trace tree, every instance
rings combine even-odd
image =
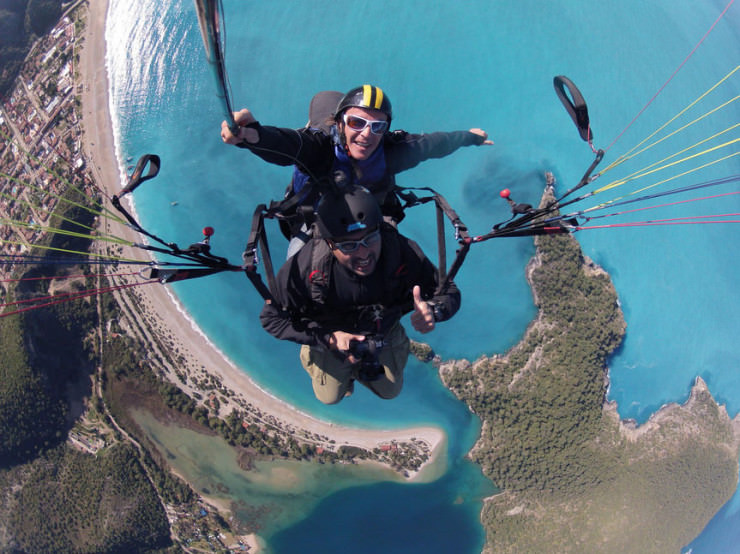
[[[25,35],[22,23],[22,16],[18,13],[5,9],[0,9],[0,47],[11,45],[17,45],[22,44],[25,40]]]
[[[26,10],[26,14],[25,25],[27,32],[40,36],[45,35],[59,19],[62,13],[60,0],[29,0]]]

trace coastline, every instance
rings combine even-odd
[[[410,472],[410,479],[419,478],[426,466],[433,463],[443,454],[444,432],[435,426],[387,430],[370,430],[346,427],[318,419],[297,409],[261,388],[212,344],[164,285],[154,285],[139,288],[141,304],[138,309],[146,312],[148,322],[144,331],[149,343],[153,342],[151,325],[165,329],[187,360],[187,367],[204,368],[205,372],[219,380],[223,387],[233,393],[219,408],[221,417],[249,403],[278,420],[281,425],[303,429],[326,436],[338,446],[349,445],[371,450],[390,441],[405,441],[415,438],[427,443],[432,454],[429,459],[417,472]],[[106,47],[105,30],[108,1],[89,2],[84,46],[80,56],[80,79],[83,84],[82,101],[84,138],[83,148],[92,164],[95,179],[110,196],[120,191],[122,178],[116,153],[109,99],[109,89],[105,55]],[[108,232],[135,242],[142,240],[133,230],[114,221],[106,221]],[[182,373],[185,368],[177,367],[168,372],[168,378],[190,396],[199,392],[190,385],[191,379],[185,384],[176,376],[176,371]],[[125,246],[121,256],[141,258],[142,253]]]

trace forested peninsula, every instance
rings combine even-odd
[[[606,401],[608,357],[622,342],[626,326],[610,276],[583,255],[577,241],[569,234],[536,238],[536,254],[526,270],[539,314],[522,339],[507,355],[440,363],[440,373],[445,384],[482,419],[482,434],[469,455],[503,492],[485,500],[482,518],[487,537],[484,553],[558,552],[563,553],[677,552],[695,538],[736,489],[738,477],[738,447],[740,443],[740,415],[731,421],[724,407],[718,406],[702,380],[698,378],[685,405],[666,405],[643,425],[620,421],[615,403]]]

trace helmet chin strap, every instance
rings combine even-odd
[[[350,159],[354,160],[351,154],[343,124],[338,121],[337,124],[337,128],[339,143],[340,147],[344,149],[345,152]],[[339,129],[342,124],[341,131]]]
[[[341,122],[341,114],[338,114],[335,118],[335,123],[332,134],[333,142],[344,150],[348,157],[352,159],[347,142],[346,136],[343,125]],[[340,131],[340,125],[342,126]]]

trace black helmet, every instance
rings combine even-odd
[[[361,229],[372,229],[378,227],[382,221],[382,215],[380,207],[377,201],[370,191],[360,185],[351,185],[344,188],[325,193],[320,200],[316,213],[316,222],[321,238],[327,239],[345,236]]]
[[[386,115],[389,123],[392,119],[392,108],[390,100],[381,88],[371,85],[367,84],[354,88],[345,94],[339,102],[335,114],[335,119],[338,120],[343,111],[351,107],[356,107],[379,110]]]

